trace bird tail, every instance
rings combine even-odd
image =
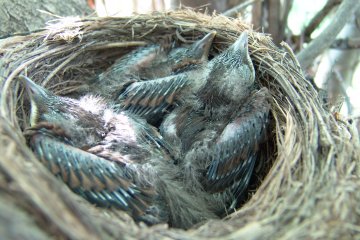
[[[165,173],[160,176],[160,180],[157,184],[157,191],[160,192],[166,202],[169,214],[169,223],[172,227],[176,227],[188,229],[195,224],[211,219],[219,218],[214,213],[210,207],[209,209],[207,194],[201,191],[193,192],[184,184],[183,177],[181,177],[181,172],[178,166],[166,164],[157,171],[158,172]]]
[[[169,217],[170,221],[169,222],[172,227],[179,227],[187,229],[196,224],[205,221],[209,219],[214,219],[218,217],[207,207],[206,199],[198,195],[194,195],[188,192],[178,183],[172,181],[168,181],[162,185],[163,191],[169,210]]]

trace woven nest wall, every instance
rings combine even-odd
[[[1,192],[5,199],[32,216],[32,221],[45,235],[57,238],[91,239],[95,238],[112,239],[125,238],[130,239],[151,238],[201,239],[205,238],[244,239],[282,238],[286,239],[338,237],[360,238],[360,187],[358,159],[359,153],[359,139],[357,133],[350,125],[338,121],[322,107],[313,86],[306,81],[294,55],[286,46],[282,50],[276,47],[269,36],[256,32],[239,20],[233,20],[220,16],[208,16],[188,11],[137,16],[130,18],[59,19],[45,30],[29,35],[13,37],[2,41],[0,67],[1,85],[0,126],[1,131],[0,146]],[[24,74],[58,94],[73,94],[86,91],[83,83],[106,69],[117,58],[135,47],[151,42],[167,42],[171,41],[190,42],[213,30],[217,32],[212,50],[215,54],[230,45],[242,31],[249,30],[250,53],[256,69],[257,83],[270,89],[272,97],[271,106],[272,122],[266,156],[263,160],[266,164],[259,176],[260,180],[246,202],[234,213],[222,220],[212,220],[188,230],[171,229],[164,225],[150,227],[134,223],[130,217],[119,211],[96,208],[74,194],[62,183],[50,174],[26,146],[22,131],[28,120],[28,108],[23,99],[23,89],[18,79],[18,74]]]

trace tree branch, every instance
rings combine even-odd
[[[254,30],[255,29],[260,29],[262,25],[262,10],[263,6],[262,2],[258,1],[260,2],[255,2],[252,8],[252,18],[251,22],[252,22]]]
[[[360,38],[340,38],[338,39],[337,39],[332,43],[331,48],[347,50],[350,49],[359,49],[360,47]]]
[[[221,14],[228,17],[233,17],[245,8],[250,5],[257,1],[261,1],[259,0],[249,0],[247,1],[242,3],[228,10]],[[260,0],[262,1],[264,0]]]
[[[268,0],[268,11],[267,9],[268,17],[268,28],[267,30],[271,35],[275,44],[279,44],[283,39],[283,36],[281,30],[282,30],[280,25],[281,25],[282,18],[281,13],[282,9],[282,5],[280,0]]]
[[[294,0],[287,0],[286,2],[285,0],[284,7],[284,15],[280,25],[281,32],[284,39],[285,33],[286,26],[287,28],[289,14],[292,8]]]
[[[317,38],[310,42],[310,43],[306,48],[299,52],[297,56],[301,66],[304,69],[308,68],[312,63],[315,58],[322,53],[325,49],[329,48],[335,39],[338,34],[352,15],[359,5],[359,0],[343,0],[329,25]]]
[[[324,7],[312,18],[307,26],[304,31],[304,35],[306,39],[310,39],[310,37],[313,32],[320,24],[323,20],[329,13],[333,8],[340,4],[342,0],[330,0],[328,1],[327,1]]]

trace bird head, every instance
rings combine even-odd
[[[175,70],[180,69],[189,65],[196,65],[207,62],[211,46],[216,33],[215,31],[214,31],[207,34],[201,39],[186,47],[175,48],[170,51],[168,57],[170,62],[174,62],[175,66],[174,67]]]
[[[30,102],[30,126],[33,127],[42,122],[53,124],[63,129],[75,144],[80,147],[85,146],[90,146],[102,139],[107,131],[105,126],[106,124],[102,116],[106,105],[98,98],[86,96],[79,100],[55,95],[52,92],[37,84],[27,77],[21,75],[20,78],[24,83]]]
[[[188,51],[189,53],[194,59],[198,59],[203,61],[207,61],[208,59],[209,52],[214,38],[216,34],[216,32],[214,31],[207,34],[201,39],[193,43],[190,47]]]
[[[223,96],[233,102],[238,102],[245,98],[251,92],[249,91],[254,84],[255,76],[255,71],[248,50],[248,34],[245,30],[230,47],[210,61],[207,67],[208,69],[208,76],[207,85],[216,91],[219,96]]]

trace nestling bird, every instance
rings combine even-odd
[[[104,72],[100,74],[89,83],[89,91],[98,94],[108,99],[113,100],[129,85],[134,82],[141,81],[141,79],[138,75],[138,72],[145,68],[149,68],[153,62],[157,62],[161,60],[165,60],[167,57],[168,49],[159,45],[152,44],[134,50],[120,58],[113,64]]]
[[[142,79],[156,79],[161,78],[177,73],[183,72],[188,70],[200,64],[207,63],[211,46],[216,33],[217,32],[213,31],[205,35],[204,37],[188,46],[174,47],[170,50],[165,58],[159,58],[152,62],[150,66],[139,70],[138,76]]]
[[[160,121],[168,110],[182,94],[184,92],[193,91],[199,81],[193,81],[192,79],[196,80],[202,78],[202,69],[207,64],[210,47],[216,32],[211,32],[204,37],[187,48],[183,47],[173,49],[169,54],[166,60],[160,63],[153,64],[151,68],[144,69],[140,72],[140,76],[147,72],[147,77],[157,78],[156,79],[145,81],[135,82],[128,86],[124,92],[119,97],[116,101],[120,106],[120,108],[126,110],[144,118],[150,123],[154,125]]]
[[[211,32],[201,39],[186,47],[172,48],[163,47],[159,45],[151,45],[139,48],[125,55],[114,63],[111,67],[101,74],[90,85],[90,91],[102,95],[108,99],[115,100],[131,83],[145,80],[161,78],[168,76],[175,72],[179,72],[184,71],[187,67],[199,64],[207,60],[211,44],[216,32]]]
[[[200,221],[216,217],[204,203],[201,197],[193,196],[185,191],[181,181],[178,177],[179,173],[168,153],[167,145],[157,131],[143,120],[136,118],[125,112],[115,113],[101,98],[86,96],[79,100],[57,96],[36,84],[26,77],[22,77],[31,101],[31,127],[25,131],[30,146],[39,159],[46,165],[53,174],[60,177],[72,190],[91,202],[100,206],[121,208],[133,216],[135,220],[153,224],[164,222],[169,222],[172,226],[186,228]]]
[[[165,140],[173,146],[173,155],[177,158],[189,184],[188,191],[197,192],[203,190],[210,193],[217,193],[213,196],[220,201],[226,203],[228,207],[235,207],[238,198],[246,189],[254,167],[259,144],[265,140],[265,134],[268,123],[268,116],[270,108],[268,91],[265,87],[259,90],[254,90],[255,71],[248,52],[248,34],[244,31],[233,45],[210,61],[203,70],[203,78],[199,78],[196,89],[191,95],[187,95],[175,110],[166,117],[160,128],[162,134]]]

